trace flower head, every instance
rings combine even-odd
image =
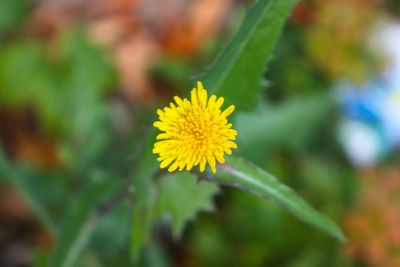
[[[227,117],[235,110],[232,104],[222,112],[221,107],[224,101],[223,97],[218,98],[213,94],[208,100],[208,95],[201,82],[197,82],[197,87],[191,91],[191,97],[190,102],[187,98],[182,99],[176,95],[174,99],[177,104],[171,103],[169,107],[156,111],[159,116],[159,121],[154,122],[153,126],[164,132],[157,135],[153,150],[153,154],[159,154],[160,167],[163,168],[169,166],[168,171],[183,170],[191,170],[193,166],[199,166],[201,172],[204,172],[207,162],[214,174],[216,171],[216,161],[224,164],[224,153],[231,154],[233,148],[237,148],[236,143],[232,142],[236,139],[237,132],[232,128],[232,124],[227,122]]]

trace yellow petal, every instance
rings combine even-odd
[[[200,91],[204,90],[203,85],[201,81],[198,81],[197,83],[197,87]]]
[[[209,100],[208,103],[208,107],[212,109],[214,108],[216,101],[217,97],[214,95],[212,95]]]
[[[167,159],[162,162],[161,161],[160,168],[164,169],[162,168],[164,168],[171,164],[173,160],[173,158],[169,158]]]
[[[178,106],[182,106],[183,104],[183,100],[178,96],[174,96],[174,99]]]
[[[193,106],[197,107],[198,103],[197,93],[197,89],[195,87],[193,90],[192,88],[191,95],[191,102]]]
[[[222,116],[226,117],[230,115],[235,109],[235,106],[234,105],[230,105],[229,107],[222,112]]]
[[[174,171],[178,168],[179,164],[176,162],[174,162],[168,169],[169,172],[173,172]]]
[[[223,97],[219,97],[215,104],[215,108],[217,109],[221,109],[220,108],[224,102],[224,98]]]
[[[203,157],[200,162],[200,172],[204,172],[205,170],[205,168],[207,161],[205,157]]]

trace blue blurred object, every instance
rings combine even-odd
[[[362,166],[375,164],[381,157],[386,155],[393,151],[400,143],[400,75],[396,74],[398,70],[391,70],[381,76],[381,77],[371,80],[360,86],[344,82],[338,83],[339,98],[338,96],[339,105],[343,118],[340,128],[340,140],[349,158],[355,165]]]
[[[394,22],[390,22],[379,29],[374,37],[377,42],[377,48],[381,54],[385,55],[388,60],[387,69],[380,74],[361,85],[356,85],[346,81],[342,81],[337,84],[339,108],[342,114],[342,121],[339,128],[339,138],[349,159],[357,166],[366,166],[376,164],[380,158],[389,155],[400,143],[400,47],[397,42],[400,41],[400,23]]]

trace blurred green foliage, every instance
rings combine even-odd
[[[28,2],[28,1],[23,0],[20,0],[16,1],[2,1],[0,4],[0,37],[4,37],[3,36],[7,31],[16,26],[22,22],[26,16],[29,7]]]
[[[204,83],[206,88],[212,88],[212,93],[224,96],[228,102],[233,104],[240,109],[245,108],[249,109],[254,103],[262,86],[262,77],[266,64],[273,54],[273,50],[283,27],[284,23],[297,1],[295,0],[288,0],[284,1],[257,1],[249,10],[239,30],[225,48],[219,55],[210,69],[204,76]]]
[[[41,119],[44,127],[49,127],[58,131],[65,136],[71,136],[75,138],[88,138],[96,124],[101,123],[105,116],[106,108],[102,100],[106,92],[110,87],[115,79],[110,65],[99,50],[90,45],[84,34],[83,30],[78,29],[67,34],[60,42],[55,49],[56,53],[50,54],[41,43],[29,40],[3,47],[0,52],[0,95],[3,105],[21,106],[28,105],[32,107]]]
[[[263,106],[261,111],[241,113],[237,116],[236,121],[237,128],[240,133],[238,137],[239,146],[239,153],[257,163],[262,164],[264,159],[272,149],[279,147],[284,147],[289,149],[293,149],[304,147],[316,137],[313,135],[331,113],[334,104],[333,97],[326,93],[323,95],[313,95],[307,98],[301,98],[288,101],[281,105],[267,105]]]
[[[57,266],[131,266],[132,259],[138,266],[172,266],[178,257],[186,257],[180,261],[197,261],[193,266],[346,266],[336,241],[299,222],[288,213],[253,195],[229,189],[217,196],[218,186],[204,181],[197,183],[195,174],[179,173],[166,175],[160,172],[155,156],[151,153],[155,132],[150,129],[155,113],[143,107],[135,107],[130,110],[129,130],[124,134],[119,133],[113,123],[113,111],[111,102],[118,80],[117,73],[103,50],[90,42],[84,27],[77,27],[65,33],[56,44],[50,44],[22,34],[18,37],[13,34],[26,17],[31,3],[22,1],[1,1],[0,7],[0,104],[2,109],[15,110],[28,107],[38,119],[41,131],[48,133],[55,140],[59,164],[52,169],[43,169],[27,162],[14,162],[1,153],[0,160],[0,177],[2,182],[14,185],[23,195],[37,217],[55,239],[52,251],[36,251],[33,264],[38,267]],[[234,123],[238,131],[239,154],[268,169],[283,181],[295,188],[320,210],[333,218],[338,218],[339,211],[351,201],[351,175],[345,164],[338,166],[331,162],[331,156],[318,144],[325,143],[336,150],[333,136],[319,134],[325,131],[331,132],[332,125],[326,122],[326,116],[334,116],[332,96],[320,89],[327,83],[324,79],[313,79],[301,68],[285,66],[308,66],[306,62],[297,58],[290,45],[275,52],[275,62],[266,77],[270,82],[263,92],[264,68],[271,57],[285,22],[296,2],[292,0],[258,0],[248,13],[241,28],[205,76],[205,85],[239,108]],[[224,177],[230,182],[258,196],[270,198],[302,219],[323,229],[339,238],[341,234],[334,224],[313,209],[291,190],[259,168],[241,164],[241,160],[232,159],[231,167],[243,174]],[[165,76],[175,84],[182,84],[188,72],[188,63],[172,59],[167,59],[155,68],[154,75]],[[299,99],[293,84],[312,87],[307,95]],[[259,186],[248,188],[248,181],[242,181],[244,175]],[[172,234],[163,228],[166,217]],[[206,215],[200,212],[217,210],[216,214]],[[280,104],[272,104],[278,94]],[[195,223],[190,223],[185,231],[186,223],[196,218]],[[274,189],[280,196],[274,198]]]

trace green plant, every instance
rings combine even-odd
[[[297,112],[296,106],[285,113],[277,111],[276,122],[268,126],[268,118],[263,119],[267,124],[258,127],[259,120],[244,112],[253,111],[262,88],[263,74],[286,20],[297,0],[257,0],[249,10],[240,29],[202,78],[205,84],[216,95],[225,97],[227,103],[236,105],[237,109],[235,120],[238,126],[239,148],[238,155],[228,157],[225,164],[220,166],[216,174],[197,174],[183,171],[170,174],[160,171],[156,158],[151,151],[157,134],[151,125],[154,120],[155,111],[143,110],[137,111],[136,121],[127,135],[120,136],[112,126],[110,105],[104,99],[110,87],[115,86],[115,80],[112,68],[99,49],[90,44],[81,30],[75,31],[65,37],[59,45],[60,53],[56,59],[48,57],[41,44],[29,42],[1,47],[0,56],[0,100],[10,107],[25,105],[33,108],[43,128],[53,132],[57,139],[62,163],[58,171],[44,171],[34,167],[10,162],[2,152],[0,159],[0,175],[21,190],[37,216],[55,237],[56,241],[54,252],[50,255],[37,253],[36,266],[57,266],[66,267],[77,266],[85,249],[90,247],[105,259],[108,254],[121,253],[120,261],[143,261],[147,252],[155,250],[152,240],[154,225],[163,218],[169,219],[174,237],[179,237],[188,221],[193,220],[199,211],[209,211],[213,209],[212,199],[219,190],[219,185],[235,186],[246,192],[271,201],[305,222],[321,229],[341,241],[345,239],[341,231],[333,222],[306,203],[299,195],[268,172],[248,161],[249,150],[256,145],[258,151],[264,151],[273,141],[273,131],[292,131],[292,127],[284,128],[302,115],[326,110],[325,106],[313,105],[310,111]],[[270,141],[260,134],[265,131],[270,131]],[[133,167],[129,157],[137,152]],[[15,79],[19,74],[24,74],[24,79]],[[309,121],[320,121],[317,116]],[[258,133],[253,133],[247,129],[253,129]],[[246,138],[253,140],[246,144]]]

